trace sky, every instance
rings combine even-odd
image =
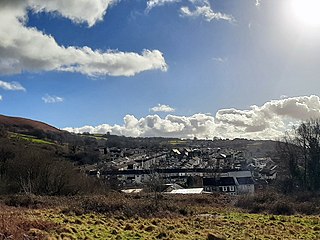
[[[214,138],[277,139],[302,121],[312,118],[320,118],[320,14],[320,1],[314,0],[122,0],[0,0],[0,114],[22,117],[41,121],[72,132],[108,133],[136,137],[147,137]]]

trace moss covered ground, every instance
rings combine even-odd
[[[139,218],[119,219],[97,214],[88,214],[76,216],[60,214],[52,211],[38,213],[39,219],[56,223],[61,227],[48,233],[54,239],[153,239],[208,239],[208,236],[215,236],[224,239],[320,239],[320,221],[319,217],[295,216],[277,216],[257,214],[250,214],[235,212],[226,213],[218,212],[184,217],[164,218]]]

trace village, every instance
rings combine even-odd
[[[255,144],[252,144],[240,150],[231,148],[210,147],[201,145],[192,145],[188,146],[158,149],[124,148],[110,147],[112,148],[103,147],[96,150],[99,154],[100,161],[87,170],[88,175],[96,177],[116,184],[123,192],[130,193],[143,191],[146,186],[158,184],[158,189],[168,194],[194,194],[220,192],[231,195],[253,194],[257,191],[264,188],[277,177],[277,165],[268,154],[268,153]]]

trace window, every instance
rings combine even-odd
[[[226,192],[227,191],[227,187],[225,186],[223,186],[222,189],[223,192]]]
[[[229,186],[229,191],[230,191],[234,192],[235,191],[235,187],[233,186]]]

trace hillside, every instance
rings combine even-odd
[[[62,133],[63,131],[60,130],[54,127],[42,122],[24,118],[17,117],[13,117],[2,115],[0,115],[0,126],[3,126],[14,132],[25,132],[37,130],[40,130],[44,132]]]

